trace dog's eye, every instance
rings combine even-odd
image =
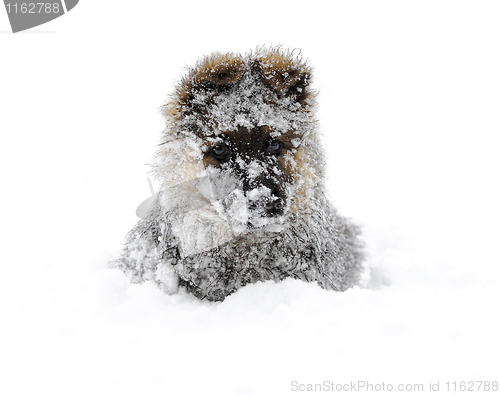
[[[218,160],[222,160],[226,159],[229,155],[230,151],[228,147],[224,144],[222,143],[213,147],[210,151],[211,156]]]
[[[279,155],[281,152],[283,147],[283,143],[281,141],[277,140],[274,140],[270,141],[266,148],[266,152],[270,153],[268,154]]]

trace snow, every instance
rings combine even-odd
[[[97,4],[80,3],[69,14],[21,35],[0,34],[3,58],[0,76],[0,129],[2,133],[2,272],[0,288],[1,392],[11,394],[47,393],[54,394],[290,394],[293,381],[303,384],[359,381],[399,384],[423,383],[428,394],[430,383],[440,382],[440,392],[445,392],[445,381],[498,380],[500,284],[498,158],[499,104],[500,100],[499,7],[495,2],[343,2],[281,5],[256,1],[242,13],[230,2],[155,3],[143,8],[113,1]],[[331,198],[340,212],[362,224],[372,273],[363,286],[336,293],[296,280],[248,285],[218,304],[198,300],[184,291],[171,296],[150,283],[131,284],[121,271],[108,269],[106,264],[119,253],[125,233],[135,224],[135,207],[149,195],[147,167],[164,126],[158,111],[185,67],[213,50],[245,52],[259,45],[281,43],[288,48],[300,48],[315,69],[320,128],[324,135]],[[6,15],[0,12],[0,31],[9,30]],[[190,182],[176,179],[176,163],[168,176],[174,182]],[[168,278],[170,268],[164,267],[156,274]]]

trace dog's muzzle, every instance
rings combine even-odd
[[[262,185],[262,186],[244,191],[248,200],[248,209],[251,217],[278,217],[284,214],[286,205],[285,196],[279,189]]]
[[[249,204],[249,210],[260,216],[271,217],[276,217],[284,214],[285,203],[281,197],[271,196],[273,197],[264,198],[257,201],[251,201]]]

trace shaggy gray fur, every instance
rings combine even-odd
[[[358,283],[363,269],[363,254],[358,227],[338,214],[329,202],[324,186],[324,160],[314,113],[314,94],[310,89],[311,69],[297,57],[277,49],[263,50],[248,55],[215,54],[200,61],[180,83],[166,110],[167,124],[154,165],[154,173],[161,187],[150,211],[127,235],[124,251],[116,266],[122,269],[134,283],[150,280],[155,282],[168,293],[175,293],[181,286],[201,299],[220,301],[246,284],[269,280],[279,281],[288,278],[316,282],[325,289],[343,291]],[[272,137],[278,138],[293,129],[295,138],[280,163],[276,158],[257,160],[237,152],[238,173],[223,167],[203,166],[211,146],[221,141],[223,134],[264,126],[272,127]],[[288,170],[293,180],[282,182],[286,194],[284,215],[265,217],[246,209],[252,199],[270,199],[269,189],[259,185],[252,191],[243,191],[244,177],[255,177],[256,172],[274,180],[281,179]],[[209,74],[216,69],[219,77],[221,67],[230,68],[230,83],[215,81]],[[290,169],[286,170],[278,164],[286,162]],[[290,74],[296,79],[287,83]]]

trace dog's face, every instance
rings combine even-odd
[[[159,152],[159,156],[166,164],[157,171],[170,189],[172,185],[183,185],[183,190],[190,190],[183,197],[184,201],[200,192],[226,221],[244,225],[248,230],[284,222],[288,214],[296,211],[301,200],[305,200],[321,170],[317,168],[318,158],[311,158],[316,154],[308,148],[307,139],[314,139],[313,93],[308,89],[311,78],[309,68],[291,55],[276,50],[244,57],[237,55],[216,55],[205,59],[181,81],[174,96],[165,111],[170,124],[165,145]],[[199,181],[194,188],[194,178]]]
[[[272,129],[266,125],[249,129],[240,126],[237,131],[222,133],[209,144],[203,157],[204,167],[213,173],[217,172],[232,176],[236,185],[244,194],[250,227],[257,227],[264,222],[262,218],[278,218],[284,215],[289,206],[290,197],[294,184],[295,172],[288,159],[294,148],[291,141],[297,134],[293,131],[283,134],[274,135]],[[215,176],[210,180],[216,184],[218,179],[225,179],[226,177]]]

